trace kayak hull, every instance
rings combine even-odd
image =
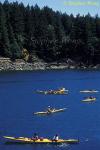
[[[68,90],[62,91],[51,91],[53,92],[49,91],[42,91],[39,90],[35,92],[37,93],[47,95],[47,94],[50,95],[67,95],[68,94]]]
[[[86,99],[81,101],[86,102],[95,102],[96,100],[96,98],[91,99],[89,98]]]
[[[61,108],[63,109],[54,110],[51,112],[46,112],[48,111],[44,112],[37,112],[33,114],[35,115],[47,115],[59,112],[62,112],[66,110],[68,108]]]
[[[58,141],[54,141],[49,139],[44,138],[46,139],[42,139],[34,140],[30,138],[22,137],[17,137],[19,138],[12,137],[4,136],[5,139],[7,139],[7,144],[8,142],[11,143],[16,143],[29,144],[59,144],[66,143],[71,144],[75,144],[79,143],[79,140],[75,139],[65,139],[67,140],[59,139]]]
[[[69,93],[53,93],[43,92],[39,92],[39,91],[36,93],[47,95],[67,95]]]
[[[100,91],[94,90],[90,90],[92,91],[86,90],[82,91],[79,92],[81,93],[98,93]]]

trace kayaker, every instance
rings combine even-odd
[[[53,138],[53,141],[58,141],[59,139],[59,137],[57,133]]]
[[[48,92],[49,94],[53,94],[53,90],[49,90]]]
[[[53,109],[52,110],[51,106],[48,106],[47,111],[49,113],[51,113]]]
[[[88,98],[92,99],[95,97],[91,96]]]
[[[34,133],[34,136],[31,138],[34,140],[38,140],[38,136],[37,133]]]
[[[61,93],[64,93],[65,92],[65,88],[63,88],[59,89],[60,94]]]

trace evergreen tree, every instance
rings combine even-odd
[[[11,56],[10,49],[9,41],[7,28],[6,19],[5,13],[3,9],[2,4],[0,4],[0,50],[1,50],[0,54],[4,56],[9,57]]]
[[[100,19],[98,15],[96,15],[95,18],[96,30],[96,34],[97,38],[99,38],[100,40]]]
[[[10,43],[10,49],[11,55],[11,59],[15,60],[17,58],[21,58],[22,54],[22,52],[15,38],[13,30],[11,25],[9,23],[9,37],[10,41],[9,39]]]
[[[12,25],[14,31],[15,37],[18,43],[20,48],[22,49],[24,44],[24,39],[25,41],[24,36],[24,28],[25,30],[24,25],[24,14],[23,7],[24,7],[22,3],[20,4],[17,3],[19,2],[14,2],[11,7],[12,7],[10,14],[11,25]]]

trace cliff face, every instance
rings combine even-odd
[[[58,63],[56,62],[50,63],[46,63],[41,60],[37,59],[32,63],[25,62],[23,59],[18,59],[14,61],[11,61],[10,58],[6,58],[0,57],[0,71],[10,71],[17,70],[21,71],[19,70],[25,71],[30,70],[28,71],[37,70],[47,70],[52,69],[50,70],[55,69],[100,69],[100,64],[99,64],[95,66],[84,66],[86,65],[79,63],[81,64],[78,64],[71,60],[70,59],[65,62]]]

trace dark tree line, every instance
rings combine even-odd
[[[77,62],[82,62],[88,65],[100,63],[100,19],[97,14],[94,18],[89,14],[82,16],[81,17],[79,13],[75,18],[71,13],[71,15],[65,14],[67,13],[62,14],[61,12],[56,12],[49,8],[47,6],[41,9],[36,5],[34,6],[26,6],[26,7],[21,3],[16,2],[10,3],[7,0],[3,3],[4,4],[0,3],[0,56],[9,57],[14,60],[14,59],[18,58],[22,58],[22,50],[26,48],[32,58],[35,55],[47,62],[60,61],[65,61],[69,58]]]

